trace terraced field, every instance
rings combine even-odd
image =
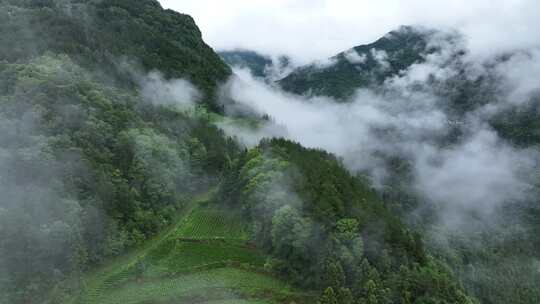
[[[234,303],[245,304],[303,302],[312,304],[312,298],[308,295],[298,291],[262,270],[266,257],[249,243],[246,224],[236,216],[208,203],[205,196],[193,202],[179,217],[175,225],[154,239],[148,242],[146,246],[114,261],[87,277],[85,292],[74,302],[82,304],[141,304],[202,303],[223,304]]]

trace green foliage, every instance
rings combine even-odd
[[[498,114],[491,119],[491,123],[496,131],[504,138],[521,147],[527,147],[533,145],[538,145],[540,142],[540,119],[540,96],[535,96],[524,105],[522,104],[512,106]]]
[[[216,206],[212,203],[195,200],[189,203],[171,228],[166,230],[129,254],[118,259],[113,264],[100,268],[85,279],[85,286],[77,303],[138,303],[197,302],[226,303],[274,303],[293,299],[306,304],[302,299],[310,297],[297,292],[286,284],[268,274],[260,268],[264,262],[264,255],[248,243],[245,234],[241,232],[244,221],[235,213]]]
[[[534,209],[518,210],[513,204],[505,215],[506,219],[493,218],[494,221],[498,221],[502,228],[497,229],[482,227],[476,235],[467,238],[450,232],[438,231],[440,236],[444,236],[444,240],[434,240],[432,247],[433,252],[445,259],[449,265],[453,265],[453,270],[456,276],[460,278],[466,290],[474,294],[483,303],[534,303],[540,301],[540,275],[538,271],[538,261],[536,257],[539,249],[538,244],[535,244],[536,235],[531,231],[524,235],[523,227],[537,227],[538,223],[530,223],[519,214],[523,212],[535,217]]]
[[[531,195],[525,201],[505,203],[490,216],[489,221],[476,218],[474,214],[470,214],[472,223],[474,223],[474,232],[469,228],[456,230],[440,225],[439,210],[419,198],[407,188],[413,181],[413,170],[407,162],[393,159],[391,163],[392,178],[388,182],[383,193],[384,203],[397,214],[409,219],[414,227],[424,235],[427,240],[427,249],[441,260],[445,261],[453,275],[470,295],[474,295],[481,303],[535,303],[540,301],[540,277],[537,270],[537,253],[540,248],[538,240],[539,223],[537,217],[539,213],[537,201],[539,187],[531,188]],[[532,98],[529,105],[520,110],[511,106],[492,118],[490,122],[501,137],[520,148],[536,145],[535,124],[534,116],[538,115],[536,98]],[[461,96],[472,102],[475,96]],[[482,99],[489,99],[489,95],[484,95]]]
[[[332,287],[328,287],[324,292],[319,301],[320,304],[338,304],[338,300],[333,288]]]
[[[164,74],[166,78],[186,78],[196,85],[205,95],[205,103],[214,110],[219,109],[213,97],[218,83],[224,81],[230,74],[230,70],[213,51],[202,40],[200,31],[191,17],[169,10],[163,10],[156,0],[131,1],[127,0],[86,1],[76,0],[20,1],[2,0],[0,4],[0,61],[19,62],[50,52],[67,54],[77,63],[90,70],[101,74],[117,83],[129,86],[138,81],[124,64],[131,61],[140,66],[143,72],[158,70]]]
[[[440,215],[438,207],[419,198],[413,187],[415,175],[413,164],[409,160],[396,157],[390,157],[383,160],[390,174],[385,181],[381,195],[386,206],[424,236],[435,236],[437,240],[429,242],[428,250],[434,253],[451,267],[454,277],[459,278],[466,291],[487,303],[536,303],[540,294],[537,253],[540,249],[538,240],[539,222],[531,219],[538,215],[538,189],[528,189],[534,193],[521,201],[506,202],[504,207],[496,213],[503,214],[502,218],[490,219],[494,224],[480,222],[474,233],[466,232],[468,239],[460,236],[460,231],[439,231]],[[510,58],[515,54],[506,54],[482,65],[482,73],[471,78],[471,65],[464,52],[457,50],[445,65],[449,65],[456,73],[448,77],[433,77],[413,90],[427,90],[441,101],[440,109],[457,123],[450,127],[447,134],[438,139],[437,146],[446,147],[461,143],[467,136],[470,127],[465,123],[470,115],[477,116],[479,109],[488,105],[498,109],[489,119],[489,125],[502,140],[519,149],[529,149],[536,150],[540,141],[540,99],[538,93],[531,93],[522,103],[511,100],[499,68],[505,64],[511,64]],[[323,67],[312,65],[298,69],[280,82],[282,88],[295,93],[333,96],[342,101],[353,94],[356,89],[366,87],[386,95],[384,82],[412,64],[424,60],[420,55],[440,51],[428,48],[425,42],[429,36],[405,28],[382,38],[372,44],[353,48],[360,55],[365,55],[365,62],[356,64],[348,61],[345,52],[333,57],[334,65]],[[391,259],[396,253],[390,249],[385,249],[375,263],[382,274],[399,266]],[[408,252],[421,257],[424,251],[420,235],[411,234],[406,237],[411,240]],[[373,61],[372,50],[386,50],[390,69],[383,69]],[[343,264],[349,264],[351,254],[345,247],[338,245]],[[334,193],[335,189],[326,184],[322,184],[326,192]],[[446,42],[458,49],[460,44],[448,38]],[[372,247],[366,239],[365,252],[369,256]],[[477,222],[475,214],[471,212],[470,217]],[[339,206],[339,201],[330,204]]]
[[[214,237],[241,240],[248,240],[246,229],[247,230],[246,224],[238,214],[224,212],[221,210],[214,210],[210,208],[197,208],[192,211],[189,217],[182,226],[183,227],[175,232],[181,237],[188,237],[198,239],[206,239]]]
[[[296,299],[287,285],[264,272],[269,269],[299,286],[324,291],[320,303],[401,303],[471,303],[442,265],[426,253],[420,236],[409,231],[382,203],[378,194],[362,180],[349,174],[335,157],[322,151],[305,149],[295,143],[279,139],[262,142],[259,147],[244,152],[211,123],[220,108],[215,101],[217,84],[230,76],[230,70],[201,39],[201,34],[191,17],[162,9],[157,1],[0,0],[0,186],[0,270],[0,303],[37,303],[50,296],[52,304],[69,300],[69,293],[85,287],[82,299],[95,303],[185,302],[205,298],[236,302],[238,294],[257,298]],[[357,52],[367,54],[366,73],[359,73],[340,53],[335,71],[327,70],[303,79],[305,70],[295,73],[281,85],[294,92],[304,92],[312,86],[323,84],[315,93],[344,97],[356,86],[377,82],[420,59],[415,49],[424,47],[422,38],[396,32],[397,39],[383,38],[373,45],[356,48]],[[144,102],[137,90],[140,75],[157,69],[168,78],[187,78],[202,91],[204,106],[186,113]],[[219,183],[218,197],[206,207],[192,207],[192,197]],[[390,70],[380,70],[370,51],[373,47],[390,52]],[[510,296],[490,291],[499,287],[497,280],[491,289],[479,288],[482,300],[511,302]],[[471,279],[465,281],[470,289],[481,269],[458,269]],[[529,284],[515,292],[528,299],[534,298],[535,287]],[[498,276],[508,278],[508,270],[526,270],[524,266],[496,268]],[[84,273],[107,261],[113,261],[110,267],[100,268],[89,279]],[[464,250],[460,263],[484,256],[475,257]],[[271,255],[263,271],[265,256],[255,246]],[[493,283],[485,271],[480,282]],[[179,220],[175,216],[184,209],[187,216]],[[111,260],[129,250],[131,255]],[[512,136],[517,131],[511,127],[505,130]],[[226,283],[227,296],[219,292]],[[398,53],[405,43],[409,48]],[[226,213],[223,208],[239,211]],[[529,117],[525,123],[534,127]]]
[[[236,152],[236,145],[206,120],[169,109],[149,105],[134,92],[106,86],[94,78],[93,74],[80,67],[64,55],[46,55],[21,64],[1,64],[0,116],[3,129],[0,146],[2,153],[1,165],[10,178],[2,180],[2,189],[11,189],[5,197],[11,198],[11,202],[2,202],[4,221],[11,224],[1,231],[3,240],[0,244],[3,262],[14,269],[7,275],[4,294],[10,294],[9,302],[28,301],[43,294],[55,282],[69,278],[90,266],[122,252],[125,248],[138,245],[168,225],[175,213],[189,197],[214,182],[206,176],[224,169]]]
[[[358,46],[352,49],[359,56],[365,56],[364,63],[350,62],[345,51],[331,58],[329,66],[321,67],[316,64],[300,67],[279,82],[280,86],[285,90],[298,94],[307,94],[329,96],[337,98],[341,100],[351,96],[358,88],[380,84],[387,78],[397,74],[414,63],[423,61],[422,52],[431,51],[427,49],[427,38],[430,33],[420,31],[410,27],[403,27],[398,30],[390,32],[382,38],[371,44]],[[388,56],[387,60],[388,66],[379,62],[375,55],[374,51],[384,51]]]
[[[113,289],[93,303],[115,303],[119,304],[166,303],[174,302],[183,303],[191,303],[191,301],[200,300],[210,303],[221,301],[231,301],[228,303],[277,303],[275,301],[260,299],[256,296],[268,291],[281,291],[286,292],[287,288],[283,283],[268,276],[240,269],[230,268],[222,268],[182,275],[172,278],[156,279],[141,283],[134,281],[127,283],[120,288]],[[247,295],[244,299],[243,294]]]
[[[462,292],[442,266],[428,257],[418,236],[409,232],[383,205],[373,190],[361,180],[350,175],[335,157],[322,151],[306,149],[297,144],[281,139],[264,140],[257,148],[246,151],[232,167],[219,192],[219,197],[235,208],[241,208],[252,222],[252,239],[273,256],[274,260],[268,264],[274,271],[301,286],[322,290],[328,286],[320,301],[350,301],[351,295],[368,303],[395,303],[405,293],[413,302],[422,299],[451,303],[468,303]]]

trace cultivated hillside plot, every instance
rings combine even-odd
[[[86,287],[77,303],[87,304],[186,303],[280,303],[294,300],[298,302],[307,301],[310,297],[299,293],[278,279],[271,276],[264,271],[265,256],[248,242],[245,223],[236,216],[222,210],[208,202],[208,194],[195,200],[179,216],[176,224],[143,247],[130,254],[120,258],[87,278]]]

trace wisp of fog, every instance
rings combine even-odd
[[[348,102],[340,102],[329,97],[317,96],[299,96],[282,91],[279,87],[265,83],[251,76],[248,70],[237,69],[234,76],[224,87],[225,93],[235,104],[226,108],[230,114],[239,114],[240,109],[247,109],[260,115],[268,114],[272,119],[256,131],[237,127],[223,126],[225,131],[252,145],[264,137],[284,137],[299,142],[308,147],[324,149],[341,157],[344,163],[351,171],[368,173],[375,186],[380,186],[388,175],[384,160],[394,156],[410,161],[413,167],[413,189],[423,198],[437,204],[446,212],[445,217],[446,224],[461,225],[458,213],[463,211],[476,212],[486,219],[503,203],[525,199],[531,187],[534,170],[538,159],[538,152],[531,148],[518,148],[502,139],[488,123],[491,118],[509,105],[519,103],[526,104],[531,95],[537,92],[539,85],[532,80],[540,73],[538,52],[514,54],[509,60],[499,62],[493,61],[488,72],[485,63],[466,56],[457,62],[455,54],[465,46],[457,47],[438,37],[429,43],[440,46],[437,52],[425,55],[425,62],[415,64],[376,88],[360,88]],[[462,115],[456,115],[448,110],[448,99],[435,92],[431,85],[435,81],[441,83],[455,76],[464,65],[468,69],[465,77],[477,78],[494,71],[501,82],[505,95]],[[457,129],[461,131],[460,139],[445,144],[443,139]],[[379,59],[384,62],[384,54],[375,51]]]

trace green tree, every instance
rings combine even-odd
[[[364,287],[365,296],[366,300],[366,304],[379,304],[378,295],[378,288],[376,284],[373,280],[368,280]]]
[[[321,296],[319,300],[319,303],[322,304],[338,304],[338,300],[334,290],[332,287],[327,287],[324,292]]]
[[[351,290],[347,288],[340,288],[338,294],[339,303],[342,304],[353,304],[354,302],[353,296]]]
[[[341,287],[343,287],[345,283],[345,274],[342,267],[340,262],[336,260],[332,259],[328,259],[326,263],[325,275],[325,279],[328,285],[334,289],[339,291]]]

